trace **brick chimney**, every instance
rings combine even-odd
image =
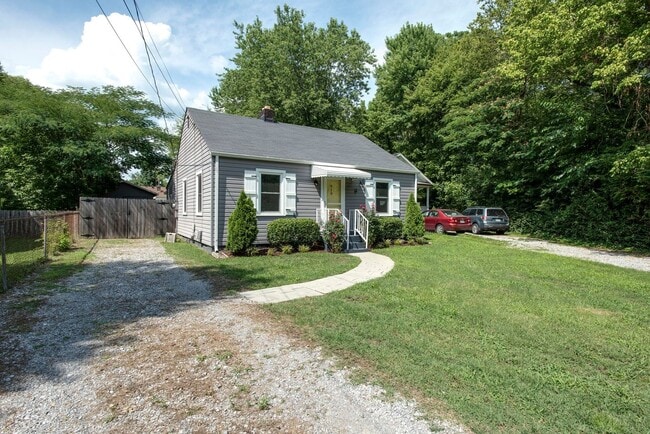
[[[270,106],[267,105],[262,108],[260,115],[260,119],[261,119],[266,122],[271,122],[275,123],[275,114],[273,110]]]

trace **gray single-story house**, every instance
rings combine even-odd
[[[349,227],[349,233],[364,232],[359,210],[374,208],[379,216],[404,216],[408,197],[420,187],[428,187],[431,182],[406,159],[391,154],[361,135],[274,122],[272,109],[265,107],[259,119],[237,116],[191,108],[186,110],[181,136],[179,152],[170,184],[177,212],[177,234],[218,251],[226,246],[228,221],[242,190],[251,198],[257,211],[259,233],[256,241],[258,245],[268,244],[266,228],[269,222],[279,218],[305,217],[315,219],[321,225],[334,215],[339,216]]]

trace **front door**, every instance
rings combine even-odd
[[[342,202],[342,179],[327,179],[326,184],[325,207],[329,209],[338,209],[343,211]]]

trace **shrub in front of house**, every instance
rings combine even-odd
[[[345,239],[345,225],[337,218],[331,218],[325,225],[322,232],[323,241],[329,250],[334,253],[339,253],[343,251]]]
[[[383,240],[396,240],[402,238],[403,228],[403,223],[401,219],[397,217],[384,217],[379,219],[381,232]]]
[[[300,245],[314,246],[320,241],[320,230],[318,224],[313,220],[305,218],[282,218],[270,222],[267,227],[267,239],[272,246],[279,247],[285,245],[289,245],[297,250]]]
[[[403,238],[410,241],[424,236],[424,222],[420,207],[415,200],[413,193],[410,193],[406,209],[406,214],[403,231]]]
[[[228,234],[226,248],[234,254],[238,255],[245,254],[255,241],[258,233],[256,211],[252,200],[242,191],[239,197],[235,208],[228,221]]]
[[[376,214],[374,208],[370,208],[368,211],[365,207],[362,207],[363,214],[368,220],[368,246],[372,247],[376,246],[384,241],[383,233],[381,224],[381,220]]]

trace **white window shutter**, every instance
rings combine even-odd
[[[285,180],[285,207],[287,215],[295,215],[296,211],[296,174],[286,173],[284,178]]]
[[[246,170],[244,176],[244,191],[247,196],[251,199],[256,209],[258,209],[257,192],[258,192],[257,175],[256,171],[252,171]]]
[[[392,214],[397,216],[400,212],[400,181],[392,181],[391,196]]]
[[[376,194],[375,181],[371,179],[366,179],[364,185],[365,194],[366,200],[366,207],[368,211],[369,211],[375,208],[376,198]]]

